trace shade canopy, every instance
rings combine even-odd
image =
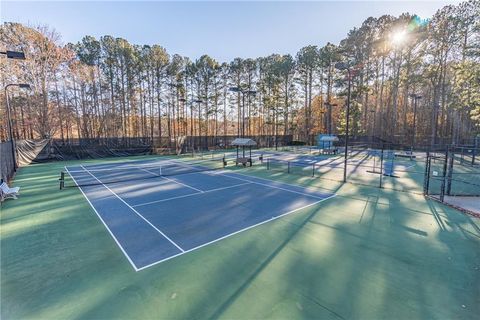
[[[233,146],[256,146],[257,144],[254,140],[247,138],[237,138],[233,140],[231,144]]]
[[[330,142],[334,142],[339,141],[339,140],[337,136],[329,135],[324,135],[319,138],[319,141],[325,142],[329,141]]]

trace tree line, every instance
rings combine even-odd
[[[313,136],[320,133],[345,134],[347,94],[350,84],[350,135],[376,137],[391,142],[434,144],[443,141],[458,144],[480,132],[480,1],[471,0],[457,5],[445,6],[427,21],[407,12],[397,17],[388,15],[367,18],[359,27],[353,28],[339,44],[328,43],[322,47],[311,45],[301,48],[296,55],[278,54],[252,59],[235,58],[232,62],[219,62],[206,54],[194,60],[175,54],[170,54],[160,45],[135,45],[122,38],[85,36],[79,43],[62,44],[59,34],[46,26],[27,26],[10,21],[0,26],[0,44],[3,49],[24,51],[27,57],[25,61],[0,60],[2,86],[11,83],[30,83],[32,91],[9,89],[15,139],[54,137],[66,141],[77,138],[137,137],[177,139],[184,136],[267,135],[292,135],[298,140],[313,142]],[[2,97],[0,140],[6,140],[8,135],[5,111],[5,97]],[[338,69],[339,61],[349,66],[348,70]]]

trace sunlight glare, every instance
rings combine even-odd
[[[392,43],[395,45],[401,45],[406,41],[407,35],[405,30],[400,30],[402,31],[397,31],[392,34],[391,39]]]

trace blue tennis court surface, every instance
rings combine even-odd
[[[157,175],[156,170],[150,168],[134,167],[130,164],[122,169],[122,163],[85,166],[70,166],[66,168],[86,198],[133,267],[138,271],[161,262],[202,247],[240,232],[316,204],[335,195],[327,193],[222,170],[196,172],[167,176]],[[130,175],[149,176],[135,181],[129,181]],[[113,174],[118,181],[109,180]]]

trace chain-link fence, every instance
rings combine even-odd
[[[15,166],[13,150],[11,141],[10,141],[0,143],[0,179],[3,181],[9,181],[13,176],[15,172]]]
[[[480,217],[480,164],[478,160],[479,148],[464,146],[452,146],[441,152],[429,152],[427,156],[424,194],[436,200],[454,207]]]
[[[424,186],[425,166],[426,156],[425,152],[415,152],[410,149],[412,148],[382,144],[355,144],[349,146],[345,156],[345,147],[336,147],[332,153],[332,149],[324,150],[313,147],[304,147],[282,148],[280,152],[275,153],[266,151],[264,158],[265,167],[273,172],[284,173],[317,179],[322,179],[339,182],[343,182],[422,194]]]
[[[199,152],[200,151],[213,150],[226,149],[231,148],[232,141],[239,137],[235,135],[233,136],[186,136],[181,142],[181,153],[189,153],[193,151]],[[293,135],[258,135],[254,136],[246,136],[243,138],[253,139],[257,144],[256,148],[276,148],[288,146],[293,142]],[[172,141],[167,145],[164,140],[162,143],[163,148],[172,148],[175,141]],[[154,143],[155,147],[158,143]]]
[[[452,146],[441,152],[429,152],[427,159],[427,165],[425,189],[425,194],[435,196],[443,201],[445,196],[480,196],[480,163],[478,156],[480,152],[480,148],[468,147],[460,147]]]
[[[165,137],[157,137],[152,139],[148,137],[134,137],[120,138],[116,137],[106,138],[57,139],[25,140],[19,140],[14,143],[20,166],[34,162],[42,162],[60,160],[91,159],[110,157],[116,157],[151,154],[173,155],[174,154],[201,155],[231,148],[231,143],[238,136],[183,136],[175,138]],[[257,142],[257,148],[275,148],[289,145],[292,141],[292,135],[262,135],[258,136],[247,136]],[[1,148],[1,174],[4,179],[10,179],[14,174],[11,142],[4,142]]]

